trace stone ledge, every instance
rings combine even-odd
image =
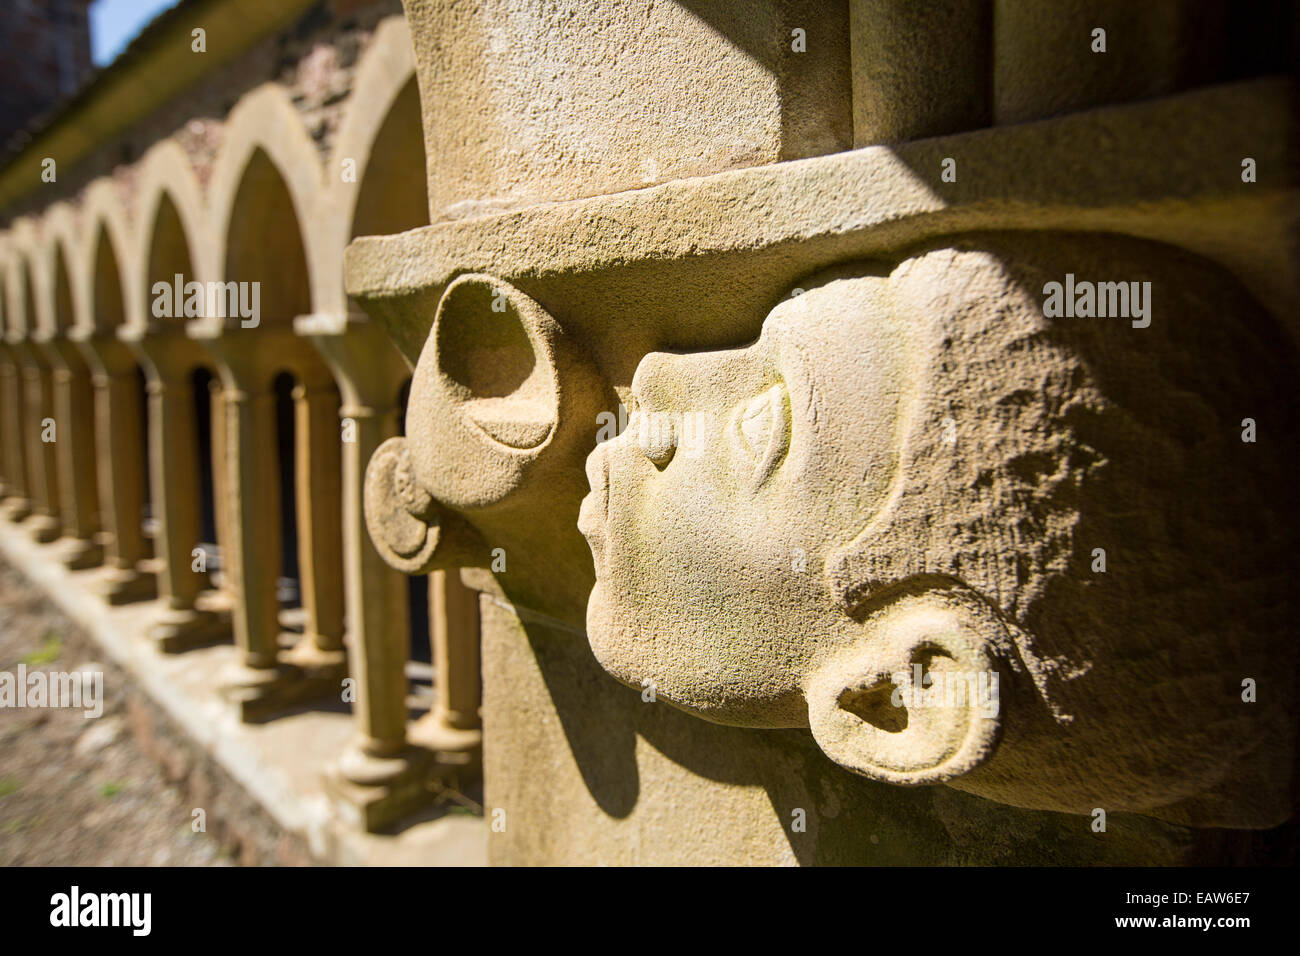
[[[260,725],[241,724],[218,692],[218,675],[238,658],[231,644],[196,649],[180,655],[161,655],[146,636],[148,626],[158,618],[158,605],[153,602],[110,607],[96,593],[95,586],[106,569],[71,572],[61,562],[65,539],[46,546],[31,541],[24,526],[0,523],[0,553],[74,620],[186,736],[249,794],[283,830],[301,839],[320,862],[339,865],[453,866],[486,864],[486,828],[481,818],[450,814],[415,820],[392,836],[361,833],[334,808],[325,790],[325,769],[342,753],[354,730],[349,713],[309,710],[290,713]]]
[[[733,345],[758,335],[753,316],[762,315],[793,281],[832,262],[886,256],[941,235],[998,230],[1104,231],[1169,243],[1219,262],[1237,274],[1298,340],[1289,257],[1296,185],[1294,149],[1276,130],[1289,128],[1294,96],[1286,78],[1264,78],[1028,123],[730,171],[625,192],[434,224],[391,236],[358,238],[346,250],[347,291],[383,322],[412,365],[418,359],[442,291],[459,273],[482,272],[513,282],[588,341],[594,354],[633,350],[627,337],[635,334],[642,352],[661,346],[705,348]],[[1241,183],[1241,159],[1254,157],[1261,173],[1257,184]],[[941,160],[957,159],[957,182],[941,182]],[[620,348],[604,348],[608,337],[620,337]],[[605,369],[616,379],[632,369]]]

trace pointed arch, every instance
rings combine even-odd
[[[92,225],[88,255],[89,269],[88,322],[80,327],[85,331],[100,334],[111,334],[126,323],[129,312],[127,293],[122,281],[124,273],[110,229],[105,222],[101,221]]]
[[[138,272],[135,265],[136,243],[129,219],[113,182],[105,177],[92,183],[86,191],[82,208],[81,262],[86,278],[86,301],[82,321],[77,325],[82,334],[101,333],[113,329],[142,314],[144,303],[143,291],[130,282],[128,277]],[[112,285],[116,285],[116,294],[110,294]]]
[[[11,309],[9,339],[15,343],[30,340],[40,329],[41,318],[39,310],[40,286],[47,270],[41,250],[36,223],[27,216],[15,221],[10,231],[11,245],[9,295]]]
[[[420,103],[409,29],[404,17],[395,17],[381,22],[357,69],[355,82],[331,157],[330,186],[338,195],[336,205],[343,217],[344,242],[356,235],[391,233],[428,224],[427,174]],[[354,159],[357,173],[349,182],[342,177],[343,161]],[[419,204],[402,206],[398,197],[419,192]],[[380,185],[387,183],[396,186],[384,195]]]
[[[307,301],[301,305],[304,312],[315,311],[317,303],[330,296],[333,275],[327,281],[320,263],[330,261],[324,250],[330,238],[321,210],[324,200],[319,156],[285,90],[270,82],[247,94],[231,112],[226,138],[214,166],[209,194],[209,206],[214,236],[218,246],[214,264],[220,279],[243,281],[254,277],[248,274],[251,262],[230,261],[231,253],[240,247],[251,217],[259,218],[275,231],[266,241],[290,249],[295,245],[302,250],[302,261],[308,292]],[[256,208],[261,190],[278,206],[274,211]],[[283,302],[298,307],[296,295],[278,295]],[[284,228],[291,223],[296,235],[292,243]],[[275,294],[274,287],[263,290]]]
[[[67,203],[55,203],[47,212],[42,222],[43,256],[48,262],[48,302],[42,328],[44,334],[68,335],[83,320],[85,304],[85,272],[80,257],[76,214]]]
[[[159,280],[173,281],[174,274],[170,270],[182,267],[185,281],[207,282],[217,278],[214,262],[217,252],[208,212],[195,172],[184,151],[174,140],[164,140],[150,149],[141,161],[135,205],[136,243],[134,262],[139,271],[129,276],[129,282],[140,290],[146,304],[140,315],[145,322],[152,321],[152,285]]]

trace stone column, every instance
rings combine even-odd
[[[158,523],[156,551],[160,568],[158,586],[162,615],[149,629],[149,635],[163,651],[174,652],[224,639],[230,636],[230,622],[215,611],[197,608],[196,600],[209,581],[203,567],[196,569],[194,552],[201,536],[201,506],[192,373],[204,358],[198,346],[175,331],[161,331],[136,338],[136,348],[145,359],[149,400],[149,456],[154,516]],[[225,461],[214,459],[218,471]]]
[[[15,349],[6,341],[0,354],[0,414],[4,425],[3,448],[7,496],[4,506],[4,513],[11,521],[20,522],[30,516],[29,486],[26,479],[25,439],[26,423],[23,380]]]
[[[464,585],[458,572],[449,571],[430,574],[430,617],[435,683],[435,706],[432,714],[439,726],[453,731],[476,730],[480,727],[479,711],[481,699],[479,628],[479,592]]]
[[[226,565],[231,535],[229,520],[228,497],[229,487],[227,461],[225,390],[219,377],[214,377],[209,383],[209,403],[214,513],[216,543],[219,556],[218,572],[213,581],[226,600],[230,601],[230,585]]]
[[[224,392],[227,514],[229,538],[223,547],[223,566],[233,598],[232,625],[246,673],[233,682],[232,690],[258,688],[277,678],[279,620],[276,584],[281,571],[280,478],[276,457],[278,446],[275,416],[275,396],[269,381],[246,379],[229,383]]]
[[[62,531],[59,516],[59,495],[55,442],[45,440],[49,421],[54,419],[53,389],[50,369],[39,347],[30,341],[23,344],[21,353],[25,424],[27,479],[33,516],[28,526],[34,538],[42,544],[56,540]],[[57,441],[57,422],[53,434]]]
[[[365,466],[376,448],[398,432],[399,408],[347,404],[340,411],[355,424],[355,441],[344,443],[344,527],[351,669],[357,687],[353,710],[358,729],[358,738],[339,768],[346,778],[358,784],[377,784],[394,780],[405,768],[404,761],[387,762],[407,748],[406,665],[410,652],[408,587],[404,576],[385,565],[368,538],[360,504]]]
[[[0,499],[8,499],[15,493],[10,479],[11,471],[11,462],[8,448],[12,442],[11,420],[7,410],[8,401],[6,387],[9,363],[9,348],[3,341],[3,330],[0,328]],[[9,506],[7,501],[0,508],[7,510]]]
[[[104,549],[97,536],[100,530],[98,490],[96,476],[95,420],[94,399],[90,371],[79,349],[68,339],[58,338],[46,343],[51,364],[58,439],[55,444],[60,482],[61,514],[64,534],[75,542],[64,558],[65,565],[74,570],[98,566],[104,559]]]
[[[322,365],[317,373],[298,383],[293,392],[295,411],[295,464],[297,520],[301,596],[306,620],[301,651],[322,662],[329,660],[344,664],[343,619],[342,521],[340,515],[340,476],[341,462],[339,409],[339,393],[327,370]]]
[[[372,831],[389,823],[430,797],[425,781],[432,765],[428,752],[411,746],[407,734],[407,680],[405,671],[410,652],[409,598],[406,577],[385,564],[369,538],[362,507],[365,469],[376,448],[399,432],[398,391],[409,370],[380,328],[361,314],[304,316],[295,321],[295,330],[311,339],[331,369],[342,393],[342,526],[350,676],[354,682],[353,712],[358,732],[329,775],[329,782],[344,811],[359,817],[359,822]]]
[[[224,389],[214,407],[224,408],[225,424],[214,444],[214,457],[226,463],[217,487],[217,517],[222,555],[222,587],[229,595],[233,631],[242,661],[222,683],[226,696],[238,705],[243,720],[260,719],[288,705],[327,694],[340,694],[346,669],[339,600],[342,572],[329,573],[328,562],[339,562],[337,530],[331,540],[331,525],[338,525],[338,468],[337,423],[324,424],[325,412],[338,398],[314,348],[287,328],[267,323],[255,332],[192,322],[186,335],[203,343],[219,362]],[[282,570],[282,502],[274,380],[281,371],[291,373],[302,387],[295,393],[297,442],[302,448],[295,469],[298,529],[308,633],[289,654],[279,653],[280,618],[276,584]]]
[[[101,521],[107,533],[107,563],[111,569],[104,581],[106,599],[113,605],[155,598],[156,582],[154,574],[138,567],[148,554],[142,526],[144,483],[140,397],[135,373],[137,362],[126,344],[107,334],[96,334],[80,342],[93,374],[95,405]]]

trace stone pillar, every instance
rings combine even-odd
[[[99,565],[104,559],[103,547],[98,538],[100,528],[98,490],[96,476],[95,420],[94,399],[90,371],[79,349],[68,339],[58,338],[47,342],[47,348],[52,368],[55,414],[59,437],[55,444],[58,466],[64,535],[75,542],[63,560],[70,569],[84,569]]]
[[[227,497],[229,539],[224,546],[224,568],[234,599],[232,621],[235,639],[241,651],[244,668],[249,672],[241,679],[257,687],[276,676],[279,626],[276,586],[281,570],[280,479],[276,456],[278,444],[275,424],[275,396],[267,380],[231,382],[224,393]]]
[[[112,568],[104,580],[105,597],[112,605],[152,599],[156,596],[156,577],[138,566],[149,555],[142,527],[144,483],[140,397],[135,372],[138,364],[127,345],[108,334],[98,334],[81,340],[82,351],[93,372],[101,523],[107,533],[107,564]]]
[[[44,440],[49,421],[54,419],[53,389],[50,369],[39,347],[29,341],[22,346],[21,354],[25,423],[27,479],[33,516],[28,526],[35,540],[45,543],[56,540],[60,534],[58,477],[54,442]],[[54,435],[57,440],[57,422]]]
[[[337,397],[328,373],[310,345],[285,328],[264,327],[255,332],[191,326],[190,337],[201,339],[218,359],[224,383],[220,403],[226,418],[215,456],[225,461],[217,518],[226,540],[221,543],[223,588],[229,592],[232,626],[242,660],[223,682],[223,689],[245,720],[260,719],[299,701],[341,692],[346,669],[340,608],[341,571],[330,574],[329,562],[340,562],[337,531],[339,474],[337,429],[332,410]],[[308,632],[289,654],[281,654],[277,581],[282,572],[282,497],[274,379],[287,370],[302,386],[295,394],[295,425],[299,458],[295,465],[301,569]]]
[[[341,552],[340,483],[341,456],[338,390],[323,366],[319,374],[296,385],[293,393],[296,436],[295,477],[301,598],[306,617],[302,652],[343,662],[343,576]]]
[[[410,655],[408,587],[405,576],[389,567],[377,552],[366,529],[362,501],[366,465],[378,446],[399,433],[398,391],[410,371],[379,326],[361,314],[301,316],[295,323],[296,331],[309,337],[331,369],[342,393],[342,526],[350,675],[354,681],[353,711],[358,733],[327,778],[342,810],[373,831],[391,822],[430,798],[429,781],[446,771],[432,751],[408,738],[406,665]]]
[[[7,412],[6,382],[9,364],[9,348],[3,341],[3,329],[0,329],[0,500],[9,499],[15,492],[10,480],[11,470],[10,456],[7,450],[12,441],[12,435],[10,417]],[[0,505],[0,509],[8,510],[8,501]]]
[[[194,568],[194,551],[201,539],[201,506],[192,373],[204,358],[198,346],[176,332],[165,331],[138,337],[136,348],[145,359],[149,401],[149,455],[154,516],[158,523],[156,550],[159,566],[158,589],[163,615],[150,627],[149,634],[163,652],[174,652],[227,638],[230,634],[230,622],[217,612],[195,606],[209,579],[203,568]],[[215,459],[214,471],[223,468],[225,460]]]
[[[428,791],[422,785],[425,762],[407,743],[406,666],[410,651],[408,588],[405,576],[388,567],[373,547],[366,532],[360,504],[365,466],[375,449],[398,432],[398,409],[346,404],[340,412],[355,423],[355,441],[344,443],[344,511],[345,569],[349,624],[350,674],[356,683],[353,710],[358,735],[341,757],[332,777],[336,793],[361,814],[364,825],[376,830],[427,797]]]
[[[433,571],[428,577],[430,630],[433,655],[434,683],[434,706],[409,731],[411,742],[434,754],[438,777],[459,788],[467,778],[482,773],[482,734],[480,716],[481,685],[479,591],[462,583],[460,570]]]
[[[430,610],[435,686],[435,704],[433,715],[438,725],[449,730],[477,730],[480,726],[481,686],[479,632],[479,592],[463,584],[458,573],[450,571],[430,574]]]
[[[25,436],[27,425],[25,413],[25,398],[21,367],[16,357],[16,350],[6,341],[0,354],[0,413],[4,425],[3,448],[7,496],[4,505],[4,513],[11,521],[20,522],[30,516],[29,486],[26,479]]]
[[[219,377],[214,377],[209,383],[209,403],[213,492],[215,532],[219,561],[218,572],[213,581],[226,600],[230,601],[230,585],[226,565],[231,535],[229,520],[228,496],[229,488],[227,460],[225,389]]]

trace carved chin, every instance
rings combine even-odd
[[[586,632],[589,644],[597,660],[604,669],[618,680],[631,686],[640,686],[641,676],[635,675],[636,667],[626,652],[626,639],[620,636],[621,629],[615,623],[604,586],[598,578],[589,596],[586,619]]]

